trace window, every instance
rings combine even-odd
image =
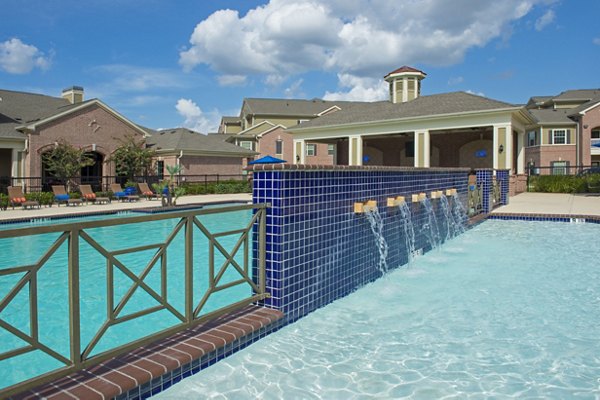
[[[568,137],[567,133],[568,131],[564,129],[553,129],[550,134],[551,140],[551,144],[568,144]]]
[[[528,132],[528,144],[526,144],[530,147],[531,146],[535,146],[537,145],[536,138],[536,131],[532,131]]]
[[[600,139],[600,129],[595,129],[591,131],[591,138],[594,139]]]
[[[308,156],[316,156],[317,154],[316,144],[306,144],[306,151],[305,155]]]
[[[283,142],[281,139],[277,139],[275,143],[275,154],[279,155],[283,154]]]
[[[253,150],[253,143],[250,141],[240,141],[239,144],[239,146],[249,150]]]
[[[156,162],[157,173],[157,177],[160,179],[164,179],[164,161],[160,160]]]
[[[569,172],[569,162],[567,161],[554,161],[550,163],[552,168],[552,175],[567,175]]]
[[[335,145],[333,144],[328,144],[328,155],[330,156],[334,156],[335,154]]]

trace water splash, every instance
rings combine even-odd
[[[457,224],[458,230],[457,235],[465,232],[468,219],[467,211],[463,204],[460,200],[457,193],[454,193],[452,196],[453,205],[452,209],[455,220]]]
[[[365,214],[370,225],[371,230],[375,238],[376,245],[380,256],[378,266],[379,270],[384,274],[388,271],[387,261],[388,249],[388,245],[383,235],[383,220],[376,205],[375,207],[366,211]]]
[[[402,218],[406,247],[408,255],[408,261],[409,266],[417,254],[415,250],[415,237],[414,226],[412,218],[412,213],[410,207],[406,202],[402,202],[398,207]]]
[[[421,203],[425,209],[425,211],[427,218],[427,222],[423,224],[422,229],[427,237],[433,250],[437,248],[441,245],[441,240],[437,218],[430,199],[426,197],[421,202]]]

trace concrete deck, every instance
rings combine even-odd
[[[594,195],[539,193],[522,193],[509,199],[509,204],[504,206],[499,207],[492,211],[492,214],[535,214],[558,215],[575,215],[600,216],[600,196]]]
[[[113,201],[107,204],[85,204],[78,206],[67,206],[63,205],[59,207],[55,205],[51,207],[42,206],[41,208],[28,209],[24,210],[20,207],[13,209],[9,207],[6,211],[0,211],[0,221],[6,220],[27,218],[50,217],[69,214],[88,213],[119,210],[128,210],[137,208],[160,207],[161,203],[160,200],[147,200],[143,199],[138,201],[129,202]],[[245,193],[241,194],[202,195],[184,196],[177,200],[177,205],[202,204],[220,202],[234,202],[238,201],[251,202],[252,198],[251,194]]]

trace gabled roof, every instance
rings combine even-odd
[[[0,114],[5,117],[0,119],[0,137],[4,137],[27,138],[24,134],[18,131],[24,129],[35,129],[39,125],[50,121],[54,119],[94,104],[98,105],[104,109],[142,133],[146,134],[145,130],[132,122],[105,104],[98,99],[92,99],[85,101],[72,104],[68,100],[39,94],[32,93],[18,92],[6,90],[0,90]]]
[[[354,102],[348,103],[339,111],[299,124],[290,130],[327,126],[362,123],[401,119],[405,119],[475,112],[512,109],[517,109],[521,106],[515,105],[463,92],[448,93],[425,96],[421,96],[409,102],[394,104],[388,101],[365,103]]]
[[[236,116],[223,116],[221,120],[222,120],[223,123],[234,124],[234,123],[241,124],[242,120],[240,117]]]
[[[557,96],[553,97],[553,101],[589,101],[594,98],[600,96],[600,89],[585,89],[581,90],[569,90],[562,92]]]
[[[217,134],[211,135],[206,135],[184,128],[176,128],[158,131],[146,139],[146,143],[150,147],[158,152],[176,152],[178,153],[182,151],[197,154],[228,156],[238,156],[243,157],[256,155],[257,153],[229,143],[225,141],[229,136]]]
[[[586,111],[597,106],[600,102],[600,94],[593,98],[589,101],[580,105],[580,106],[570,109],[569,110],[569,116],[574,116],[580,114],[585,114]]]
[[[536,123],[541,124],[575,124],[575,122],[568,117],[572,109],[554,109],[551,108],[547,109],[530,109],[526,111],[532,116]]]
[[[344,105],[352,102],[340,101],[329,101],[318,99],[307,100],[291,99],[272,99],[250,98],[245,98],[242,110],[246,109],[246,114],[280,116],[305,117],[316,117],[320,113],[337,105],[343,109]]]

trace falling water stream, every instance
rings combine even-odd
[[[438,248],[441,244],[441,240],[439,228],[433,205],[429,198],[425,197],[421,202],[426,211],[427,222],[423,224],[422,228],[430,243],[432,249]]]
[[[387,261],[388,249],[388,245],[383,235],[383,221],[378,209],[376,205],[374,208],[368,209],[365,213],[370,225],[371,230],[375,238],[376,245],[380,256],[379,260],[378,267],[382,274],[385,274],[388,270]]]
[[[414,258],[416,254],[415,243],[415,237],[414,226],[412,218],[412,213],[410,207],[406,202],[402,202],[398,207],[402,218],[402,224],[404,232],[406,247],[408,255],[408,259],[409,265]]]

